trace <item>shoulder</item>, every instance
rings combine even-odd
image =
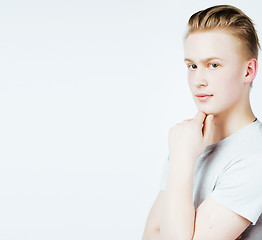
[[[242,147],[247,148],[253,151],[262,153],[262,124],[258,119],[257,121],[249,125],[244,133],[242,137],[242,141],[245,145],[247,147],[242,146]]]
[[[245,164],[249,166],[254,166],[261,165],[262,167],[262,124],[258,119],[257,121],[247,126],[232,137],[232,141],[228,141],[228,145],[225,152],[231,153],[231,161],[229,165],[233,165],[237,163],[237,165],[240,165]]]
[[[252,171],[261,173],[262,169],[262,124],[258,119],[257,121],[251,124],[247,128],[243,135],[239,140],[237,145],[238,151],[237,155],[235,159],[236,163],[238,163],[237,165],[241,166],[245,166],[249,172],[252,168]],[[260,174],[261,176],[262,178],[262,174]]]

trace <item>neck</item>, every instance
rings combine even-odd
[[[236,109],[236,111],[230,111],[230,113],[222,113],[215,115],[214,116],[214,126],[215,124],[213,135],[213,139],[212,144],[220,141],[225,138],[229,136],[240,129],[253,122],[256,118],[251,110],[250,103],[246,108],[241,111],[240,109]]]

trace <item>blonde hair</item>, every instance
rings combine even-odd
[[[190,33],[198,31],[217,30],[224,30],[228,31],[241,42],[245,55],[249,59],[253,58],[257,59],[260,46],[258,37],[252,20],[239,9],[235,7],[228,5],[217,5],[195,13],[190,18],[188,22],[188,30],[186,35],[186,39]]]

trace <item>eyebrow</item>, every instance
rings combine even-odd
[[[219,60],[223,61],[223,59],[216,57],[209,57],[211,58],[207,58],[200,61],[203,63],[208,62],[212,60]],[[185,58],[184,61],[193,62],[194,62],[194,61],[188,58]]]

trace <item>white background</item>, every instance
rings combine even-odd
[[[193,116],[196,110],[187,85],[186,70],[183,60],[183,38],[188,18],[195,12],[215,4],[232,4],[240,8],[254,20],[259,35],[262,40],[262,28],[261,1],[236,1],[114,0],[97,0],[85,1],[75,0],[7,1],[0,0],[0,240],[89,239],[135,240],[141,237],[148,212],[159,190],[162,167],[168,155],[167,136],[169,128],[177,122]],[[262,119],[261,99],[262,82],[260,69],[252,90],[252,102],[254,111],[257,117]]]

